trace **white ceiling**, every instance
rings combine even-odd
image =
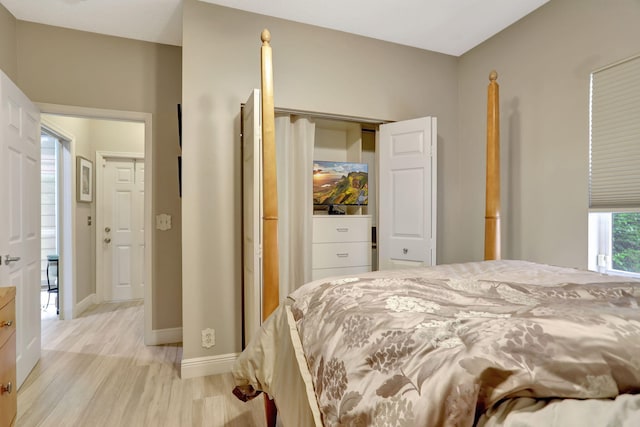
[[[374,38],[433,51],[459,56],[541,6],[549,0],[326,0],[201,0],[206,2]],[[17,18],[21,20],[128,38],[180,46],[182,42],[182,0],[0,0],[2,4]]]

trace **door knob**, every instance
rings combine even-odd
[[[18,257],[12,257],[9,255],[5,255],[4,260],[5,264],[8,265],[13,262],[16,262],[20,260],[22,258]]]
[[[107,245],[108,244],[111,242],[111,239],[109,238],[105,238],[104,241]]]
[[[109,233],[111,231],[110,227],[105,227],[105,232]]]

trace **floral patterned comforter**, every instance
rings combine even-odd
[[[397,276],[378,275],[344,278],[303,287],[291,295],[291,307],[301,339],[324,426],[441,426],[471,426],[485,410],[512,397],[557,398],[612,398],[619,394],[640,392],[640,311],[638,307],[639,282],[613,282],[609,279],[601,283],[580,284],[571,282],[530,284],[476,277],[442,277],[405,273]]]

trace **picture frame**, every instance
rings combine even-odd
[[[76,189],[77,202],[82,202],[89,203],[93,201],[93,162],[81,156],[76,156],[77,169],[76,172],[76,180],[77,184]]]

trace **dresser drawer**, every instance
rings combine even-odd
[[[14,302],[15,288],[0,288],[0,313],[0,348],[4,345],[7,340],[15,331],[16,326],[15,321],[15,306]],[[10,321],[10,326],[5,324]]]
[[[343,242],[357,242],[370,241],[371,237],[371,218],[367,216],[330,216],[314,216],[313,221],[313,239],[314,243]]]
[[[312,280],[316,280],[329,277],[351,275],[357,275],[361,273],[371,272],[371,266],[359,266],[357,267],[330,268],[312,269]]]
[[[0,393],[0,426],[10,426],[16,415],[17,409],[16,369],[15,336],[14,332],[0,348],[0,385],[6,386],[11,382],[11,392]]]
[[[358,266],[371,266],[371,250],[369,242],[350,242],[348,243],[314,243],[312,246],[313,253],[312,260],[312,268],[336,268]]]

